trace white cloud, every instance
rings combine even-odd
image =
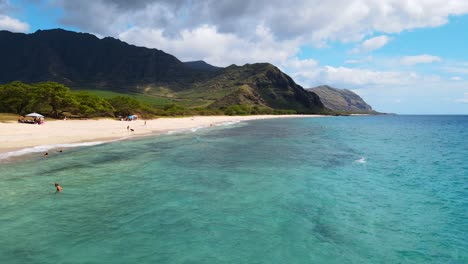
[[[424,55],[409,56],[405,56],[401,58],[400,62],[403,64],[408,65],[423,64],[427,64],[435,62],[441,62],[442,60],[440,57],[426,54],[422,54]]]
[[[28,24],[12,17],[4,15],[0,15],[0,30],[6,30],[14,32],[26,32],[30,29]]]
[[[365,40],[362,44],[352,50],[351,49],[351,53],[364,53],[371,52],[375,50],[379,49],[386,45],[391,39],[391,38],[385,35],[384,35],[376,37]]]
[[[338,85],[354,86],[355,87],[373,85],[398,85],[411,80],[419,77],[413,73],[400,72],[392,71],[378,71],[366,69],[356,68],[339,67],[325,66],[321,70],[318,76],[319,80],[324,83],[332,83]]]
[[[462,98],[455,100],[455,101],[459,103],[468,104],[468,93],[464,93],[464,96]]]
[[[127,29],[129,25],[141,28],[161,29],[165,35],[173,35],[184,30],[192,30],[204,25],[209,25],[217,28],[219,32],[233,34],[243,38],[249,38],[256,33],[256,28],[261,25],[269,29],[273,37],[280,40],[289,39],[300,39],[305,43],[316,45],[322,45],[330,41],[340,41],[345,42],[360,41],[365,37],[377,33],[390,34],[418,28],[435,27],[447,23],[449,16],[468,14],[468,1],[454,0],[335,0],[331,1],[311,0],[297,0],[292,5],[289,1],[277,0],[266,0],[250,1],[246,0],[232,1],[205,0],[195,1],[173,1],[163,0],[155,1],[145,0],[133,1],[111,0],[77,1],[56,0],[47,2],[60,6],[64,11],[61,21],[67,25],[75,26],[87,31],[99,33],[105,35],[115,35]]]
[[[463,79],[462,78],[458,76],[453,76],[455,77],[450,78],[451,80],[456,81],[462,81]]]
[[[207,25],[203,25],[192,30],[182,30],[179,35],[173,37],[164,35],[163,30],[134,27],[120,34],[118,38],[133,44],[161,49],[168,53],[173,54],[183,61],[199,60],[201,59],[216,66],[227,66],[231,64],[237,64],[242,65],[246,63],[264,62],[268,62],[279,65],[285,62],[291,57],[299,51],[297,40],[279,41],[275,40],[268,29],[261,26],[257,27],[255,36],[251,39],[244,39],[230,33],[221,33],[213,26]],[[312,60],[307,63],[313,63]]]
[[[288,68],[292,70],[308,70],[317,68],[319,64],[319,62],[315,60],[311,59],[299,59],[298,57],[295,57],[291,58],[282,64],[283,66]]]
[[[347,88],[358,94],[378,111],[388,112],[409,113],[459,113],[468,113],[468,94],[463,98],[455,101],[464,104],[452,104],[459,95],[461,91],[465,91],[468,86],[468,82],[462,81],[455,82],[444,79],[436,75],[423,75],[412,72],[396,71],[378,71],[370,69],[326,66],[318,66],[314,71],[310,72],[308,76],[304,75],[293,78],[305,87],[312,87],[324,84],[339,88]],[[440,104],[441,108],[433,108],[434,103]],[[445,98],[451,98],[448,102]]]
[[[438,76],[432,75],[421,75],[414,72],[394,71],[378,71],[373,69],[345,67],[341,66],[337,67],[327,65],[321,66],[317,64],[316,66],[305,67],[301,68],[286,67],[284,70],[292,75],[297,82],[305,87],[310,87],[323,84],[327,84],[338,87],[359,89],[371,87],[390,87],[406,85],[416,85],[425,83],[438,82],[442,79]]]

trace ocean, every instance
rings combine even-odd
[[[354,116],[337,117],[260,120],[97,145],[64,149],[63,154],[51,150],[48,159],[35,152],[18,160],[0,162],[0,263],[345,263],[468,263],[468,116]],[[54,182],[59,182],[63,188],[63,193],[55,193]]]

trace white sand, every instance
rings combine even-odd
[[[119,121],[110,119],[92,120],[65,120],[47,121],[42,125],[38,125],[18,123],[0,123],[0,153],[5,153],[38,146],[90,142],[103,141],[107,141],[151,134],[158,134],[170,131],[180,130],[213,125],[226,122],[278,118],[319,117],[316,115],[260,115],[256,116],[201,116],[178,118],[162,118],[150,120],[144,125],[145,120],[131,121]],[[133,131],[127,131],[127,126],[135,130]]]

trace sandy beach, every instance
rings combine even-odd
[[[220,124],[219,123],[253,120],[279,118],[291,118],[320,117],[317,115],[258,115],[256,116],[199,116],[179,118],[162,118],[147,120],[145,126],[145,120],[129,121],[120,121],[112,119],[88,120],[61,120],[47,121],[42,125],[38,125],[18,123],[0,123],[0,153],[4,156],[9,157],[8,153],[17,152],[13,155],[18,157],[18,151],[23,149],[41,146],[48,146],[63,145],[88,142],[103,142],[140,136],[154,134],[160,134],[165,132],[182,130]],[[31,152],[39,152],[39,150]]]

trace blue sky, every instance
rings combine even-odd
[[[218,66],[262,62],[271,62],[291,76],[304,88],[323,84],[354,90],[378,111],[406,114],[468,114],[468,33],[468,1],[450,0],[412,0],[331,0],[327,1],[309,0],[299,0],[292,4],[277,0],[239,1],[191,0],[138,0],[134,1],[112,0],[74,1],[58,0],[0,0],[0,29],[28,33],[41,29],[59,28],[92,33],[100,37],[111,36],[136,45],[162,49],[184,61],[201,59]]]

